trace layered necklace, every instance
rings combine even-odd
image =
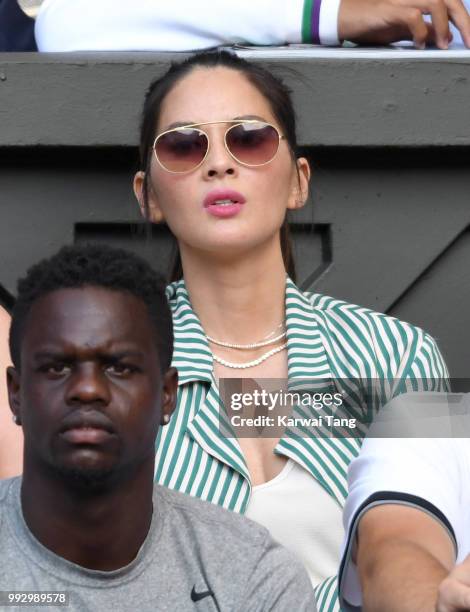
[[[241,350],[250,350],[271,345],[286,337],[285,323],[282,323],[266,336],[257,342],[245,344],[238,344],[221,341],[206,335],[207,339],[212,343],[216,345],[232,349]],[[282,344],[269,350],[256,359],[242,363],[237,363],[228,361],[214,354],[213,359],[218,363],[229,368],[242,369],[253,367],[262,363],[272,356],[284,350],[287,346],[287,341]],[[278,332],[282,327],[282,332]]]

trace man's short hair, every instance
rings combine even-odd
[[[13,364],[19,371],[21,367],[21,346],[26,322],[33,303],[41,297],[56,290],[80,288],[88,286],[100,287],[115,291],[129,293],[144,301],[155,329],[155,336],[162,372],[170,367],[173,349],[173,329],[171,313],[165,293],[165,281],[143,258],[124,250],[97,243],[85,245],[65,246],[50,258],[42,260],[27,271],[26,276],[18,281],[17,290],[17,299],[13,308],[9,339],[10,352]]]

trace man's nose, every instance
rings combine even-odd
[[[66,399],[68,403],[75,404],[92,404],[96,403],[105,405],[109,403],[110,397],[109,382],[100,364],[94,363],[81,363],[75,370],[70,377],[68,382],[67,395]]]

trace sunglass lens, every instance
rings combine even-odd
[[[279,135],[277,131],[272,125],[261,123],[248,123],[236,125],[231,128],[227,131],[226,138],[227,147],[235,158],[244,164],[251,166],[262,165],[272,160],[276,154],[279,147]]]
[[[187,172],[195,168],[201,163],[205,156],[208,148],[208,143],[206,135],[202,132],[196,129],[190,128],[185,128],[168,132],[161,135],[157,140],[155,144],[155,152],[158,159],[162,166],[171,172]]]

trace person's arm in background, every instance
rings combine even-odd
[[[114,0],[100,0],[99,4],[92,0],[50,0],[42,5],[36,23],[36,39],[40,51],[88,51],[117,50],[192,51],[235,44],[280,45],[287,43],[312,43],[326,45],[337,45],[344,39],[363,44],[384,44],[405,39],[413,40],[418,47],[435,40],[439,47],[446,48],[449,37],[449,19],[458,27],[466,44],[470,47],[470,18],[462,0],[288,0],[236,0],[219,0],[215,11],[213,2],[208,0],[181,0],[177,3],[121,2],[118,9]],[[431,15],[432,25],[426,24],[424,16],[427,12]]]
[[[10,363],[10,359],[8,345],[8,335],[10,322],[10,318],[8,314],[4,309],[0,307],[0,479],[7,478],[20,474],[22,471],[22,456],[23,440],[22,429],[18,426],[14,424],[8,402],[6,386],[6,368]]]
[[[449,535],[437,521],[422,511],[397,505],[384,505],[368,511],[359,524],[356,562],[358,566],[363,595],[363,612],[462,612],[470,610],[470,556],[454,567],[454,545]]]
[[[350,493],[353,498],[362,487],[372,486],[367,499],[358,513],[354,528],[356,534],[351,557],[356,565],[361,588],[363,612],[435,612],[440,585],[454,567],[456,556],[455,534],[449,521],[439,508],[450,508],[447,513],[453,518],[459,503],[459,462],[451,452],[447,463],[438,459],[445,456],[452,442],[430,439],[436,435],[440,435],[438,413],[448,423],[449,408],[447,400],[448,374],[444,361],[434,341],[428,334],[424,334],[423,340],[411,364],[406,365],[406,387],[434,389],[437,393],[410,393],[396,397],[383,410],[382,415],[369,431],[370,438],[365,444],[361,458],[349,470]],[[393,420],[383,422],[389,425],[395,420],[395,426],[390,430],[398,439],[379,439],[388,434],[386,429],[380,429],[380,418],[386,415]],[[442,505],[439,493],[444,480],[449,504]],[[425,440],[412,440],[413,436],[430,437]],[[434,470],[434,462],[441,464]],[[398,436],[409,436],[401,441]]]
[[[380,505],[369,510],[360,521],[358,529],[357,552],[356,558],[362,590],[363,612],[435,612],[440,583],[447,577],[455,562],[455,553],[453,543],[446,530],[433,518],[421,510],[399,505]]]
[[[340,598],[343,611],[362,610],[369,612],[453,612],[470,608],[451,607],[470,582],[468,566],[455,566],[456,560],[462,561],[469,552],[470,540],[467,535],[470,522],[470,498],[468,484],[470,477],[470,452],[467,438],[388,438],[370,437],[365,440],[359,456],[351,464],[348,476],[349,493],[344,512],[344,519],[347,536],[340,573]],[[443,398],[442,404],[438,404],[444,417],[437,425],[445,422],[446,393],[400,395],[389,404],[390,412],[398,411],[404,414],[406,409],[424,414],[423,400]],[[462,404],[455,409],[460,415]]]

